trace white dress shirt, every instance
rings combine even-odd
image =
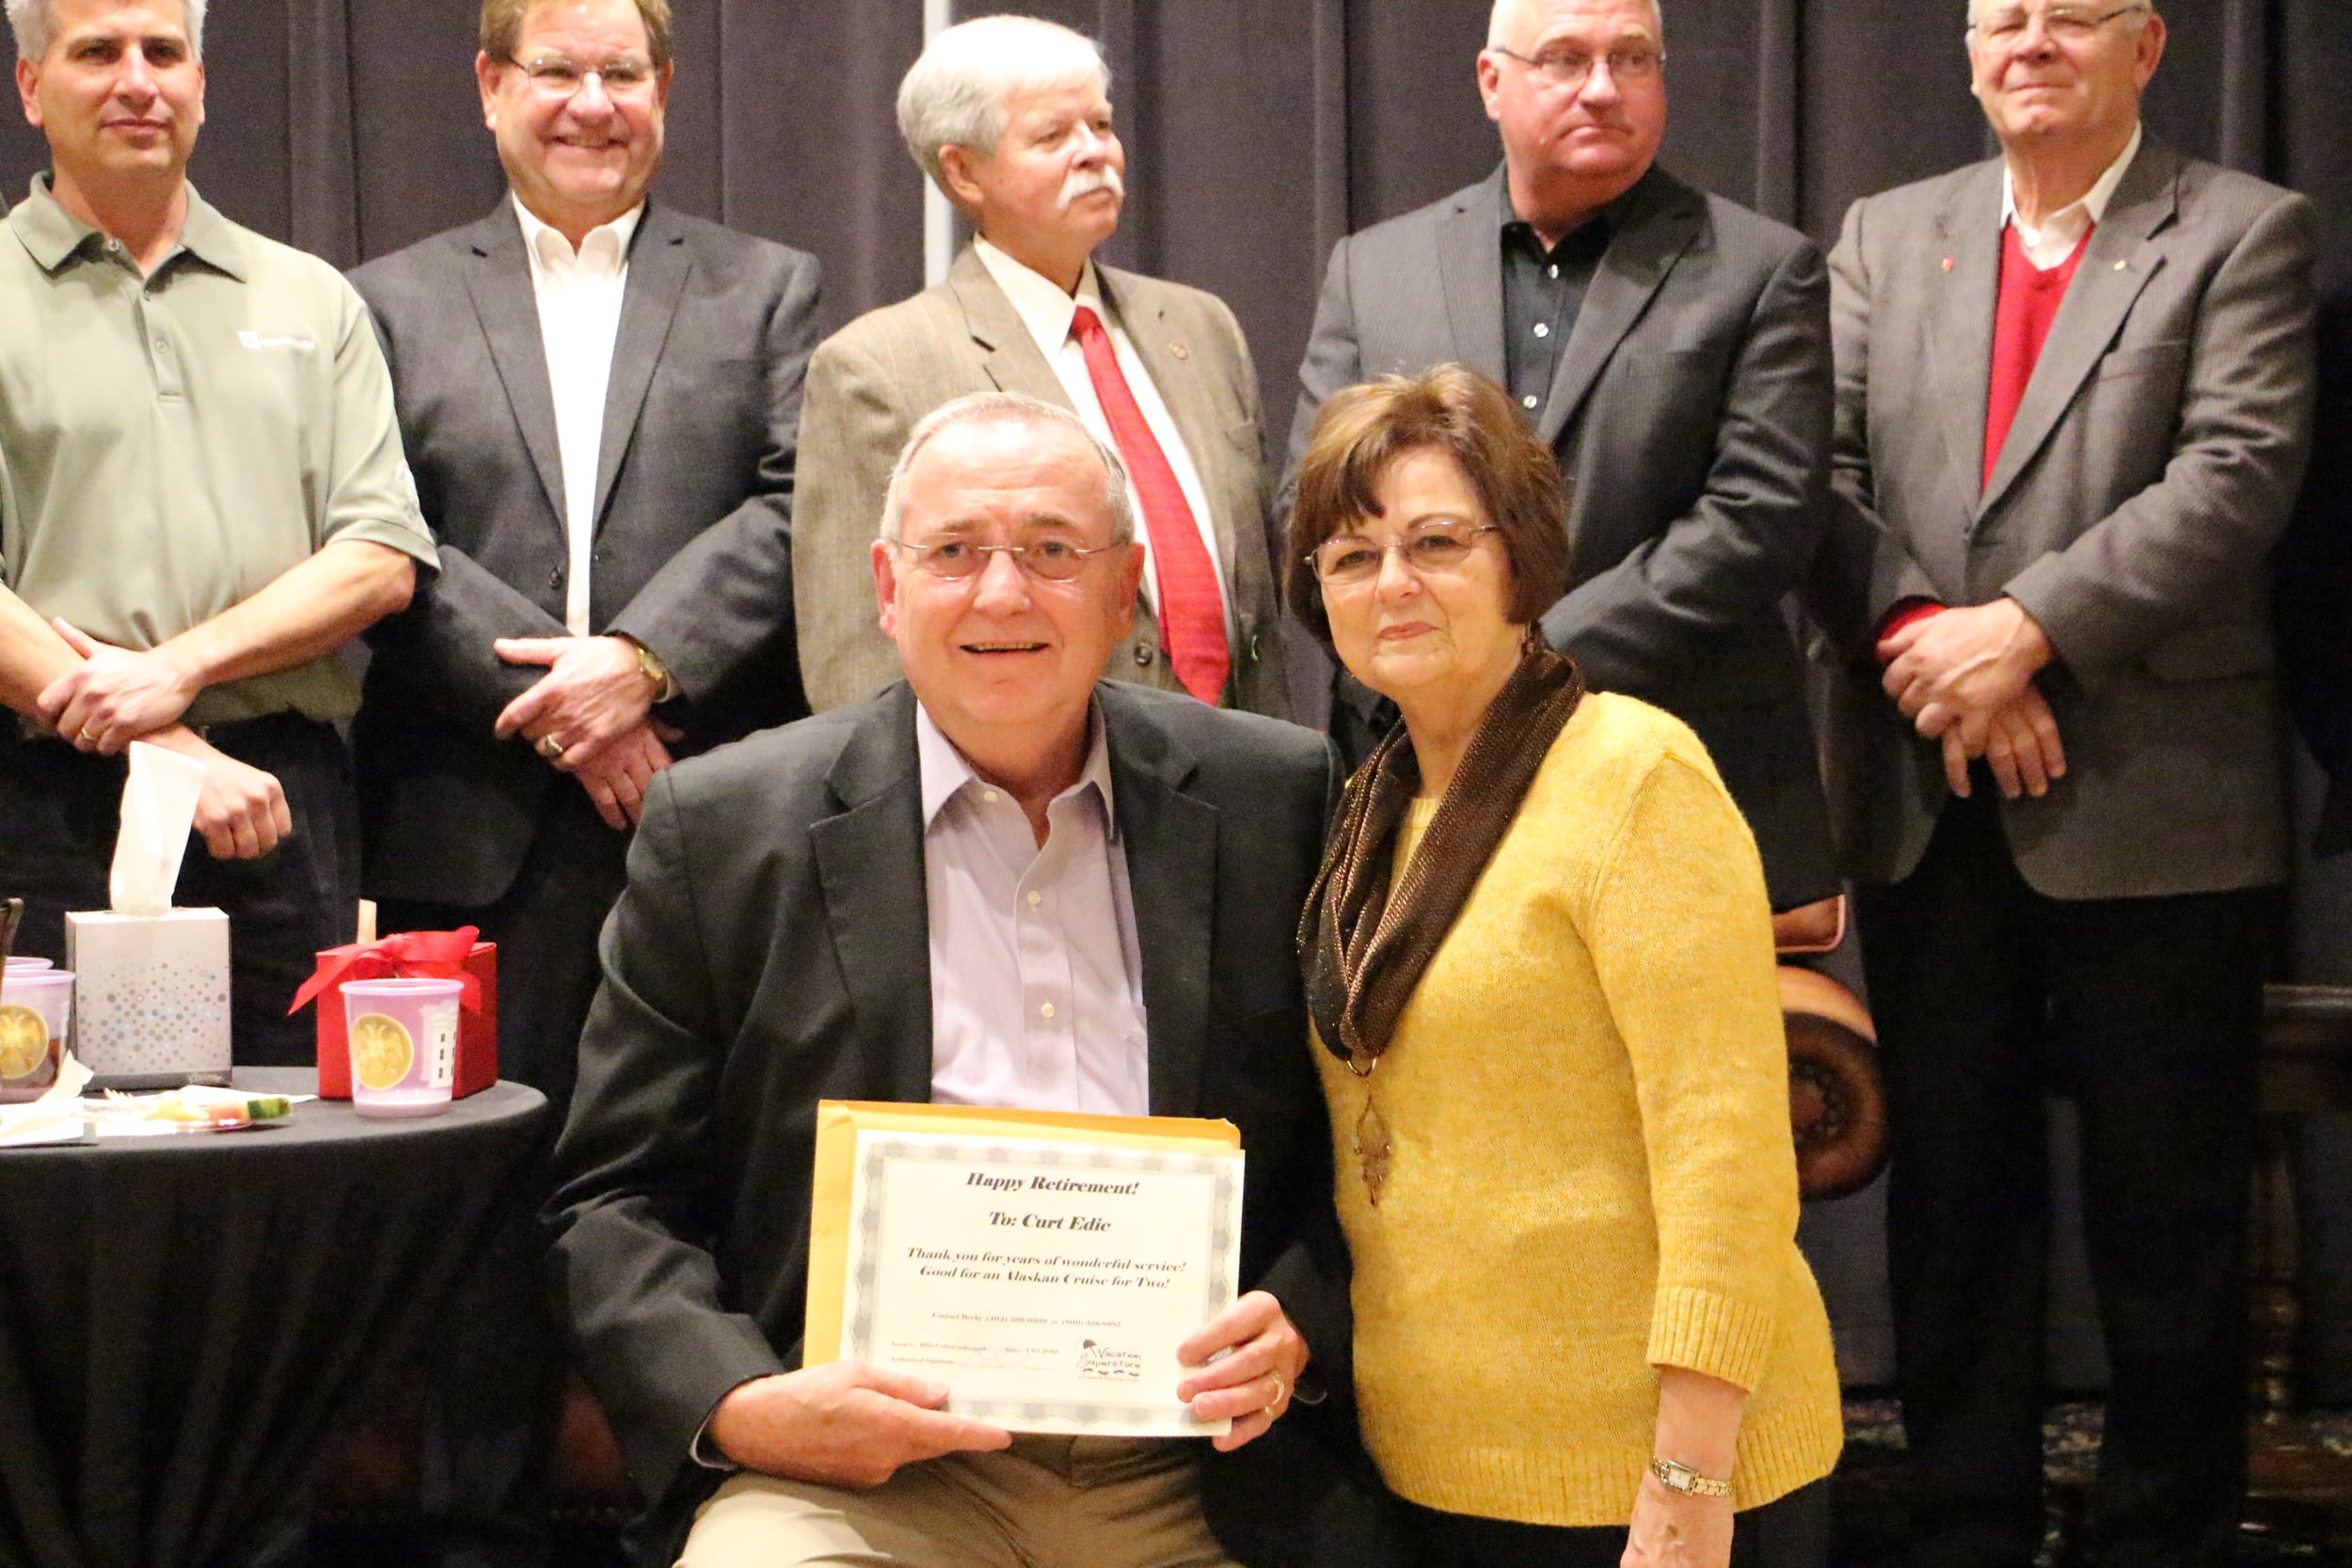
[[[1074,297],[983,238],[975,238],[973,248],[1013,307],[1063,387],[1073,407],[1094,436],[1117,449],[1113,432],[1102,410],[1081,346],[1072,330],[1077,306],[1088,305],[1103,323],[1130,391],[1161,449],[1184,494],[1216,575],[1230,646],[1234,639],[1235,620],[1217,531],[1196,465],[1174,420],[1120,320],[1104,307],[1094,264],[1088,261]],[[1139,540],[1150,546],[1149,524],[1131,483],[1129,493]],[[1156,571],[1146,570],[1142,590],[1155,615],[1158,610]]]
[[[1079,781],[1048,803],[1048,839],[1041,847],[1014,795],[979,776],[919,705],[916,721],[923,813],[932,1023],[932,1101],[939,1103],[1139,1116],[1150,1112],[1148,1050],[1132,894],[1115,816],[1103,720],[1093,715],[1089,754]]]
[[[2003,225],[2015,227],[2024,251],[2037,270],[2045,272],[2063,263],[2072,255],[2087,230],[2102,220],[2114,194],[2143,141],[2143,128],[2137,124],[2126,147],[2082,198],[2046,217],[2039,228],[2029,227],[2021,220],[2015,204],[2012,178],[2005,164],[2003,182]]]
[[[563,483],[567,552],[565,626],[573,636],[586,636],[591,630],[591,582],[596,491],[607,392],[626,288],[629,240],[643,214],[643,204],[589,232],[576,252],[564,234],[543,222],[516,198],[531,270],[553,401]]]

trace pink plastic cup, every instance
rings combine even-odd
[[[0,977],[0,1102],[36,1100],[55,1084],[71,1019],[74,974],[52,968],[18,970],[12,962]]]
[[[45,958],[11,955],[6,959],[6,973],[11,975],[19,974],[50,971],[55,967],[53,960]]]
[[[362,1117],[389,1117],[432,1116],[448,1110],[452,1100],[462,982],[450,979],[420,978],[346,981],[342,986],[352,1062],[351,1081],[354,1108]]]

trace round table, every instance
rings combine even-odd
[[[503,1082],[432,1118],[370,1121],[341,1101],[298,1104],[282,1127],[0,1150],[0,1565],[14,1568],[206,1568],[252,1560],[298,1516],[313,1450],[385,1371],[402,1364],[496,1227],[508,1180],[544,1138],[547,1102],[536,1089]],[[309,1069],[238,1069],[237,1088],[308,1093],[315,1082]]]

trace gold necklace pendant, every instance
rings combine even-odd
[[[1367,1085],[1365,1106],[1355,1130],[1355,1146],[1369,1201],[1376,1207],[1390,1172],[1393,1150],[1389,1128],[1379,1112]]]

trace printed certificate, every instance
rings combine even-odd
[[[1025,1117],[1012,1113],[830,1103],[820,1110],[817,1237],[813,1246],[807,1360],[859,1359],[947,1385],[950,1411],[1018,1431],[1134,1436],[1207,1436],[1231,1423],[1197,1421],[1174,1393],[1184,1375],[1176,1346],[1236,1297],[1245,1160],[1230,1125],[1162,1118]],[[822,1289],[838,1316],[820,1309]]]

